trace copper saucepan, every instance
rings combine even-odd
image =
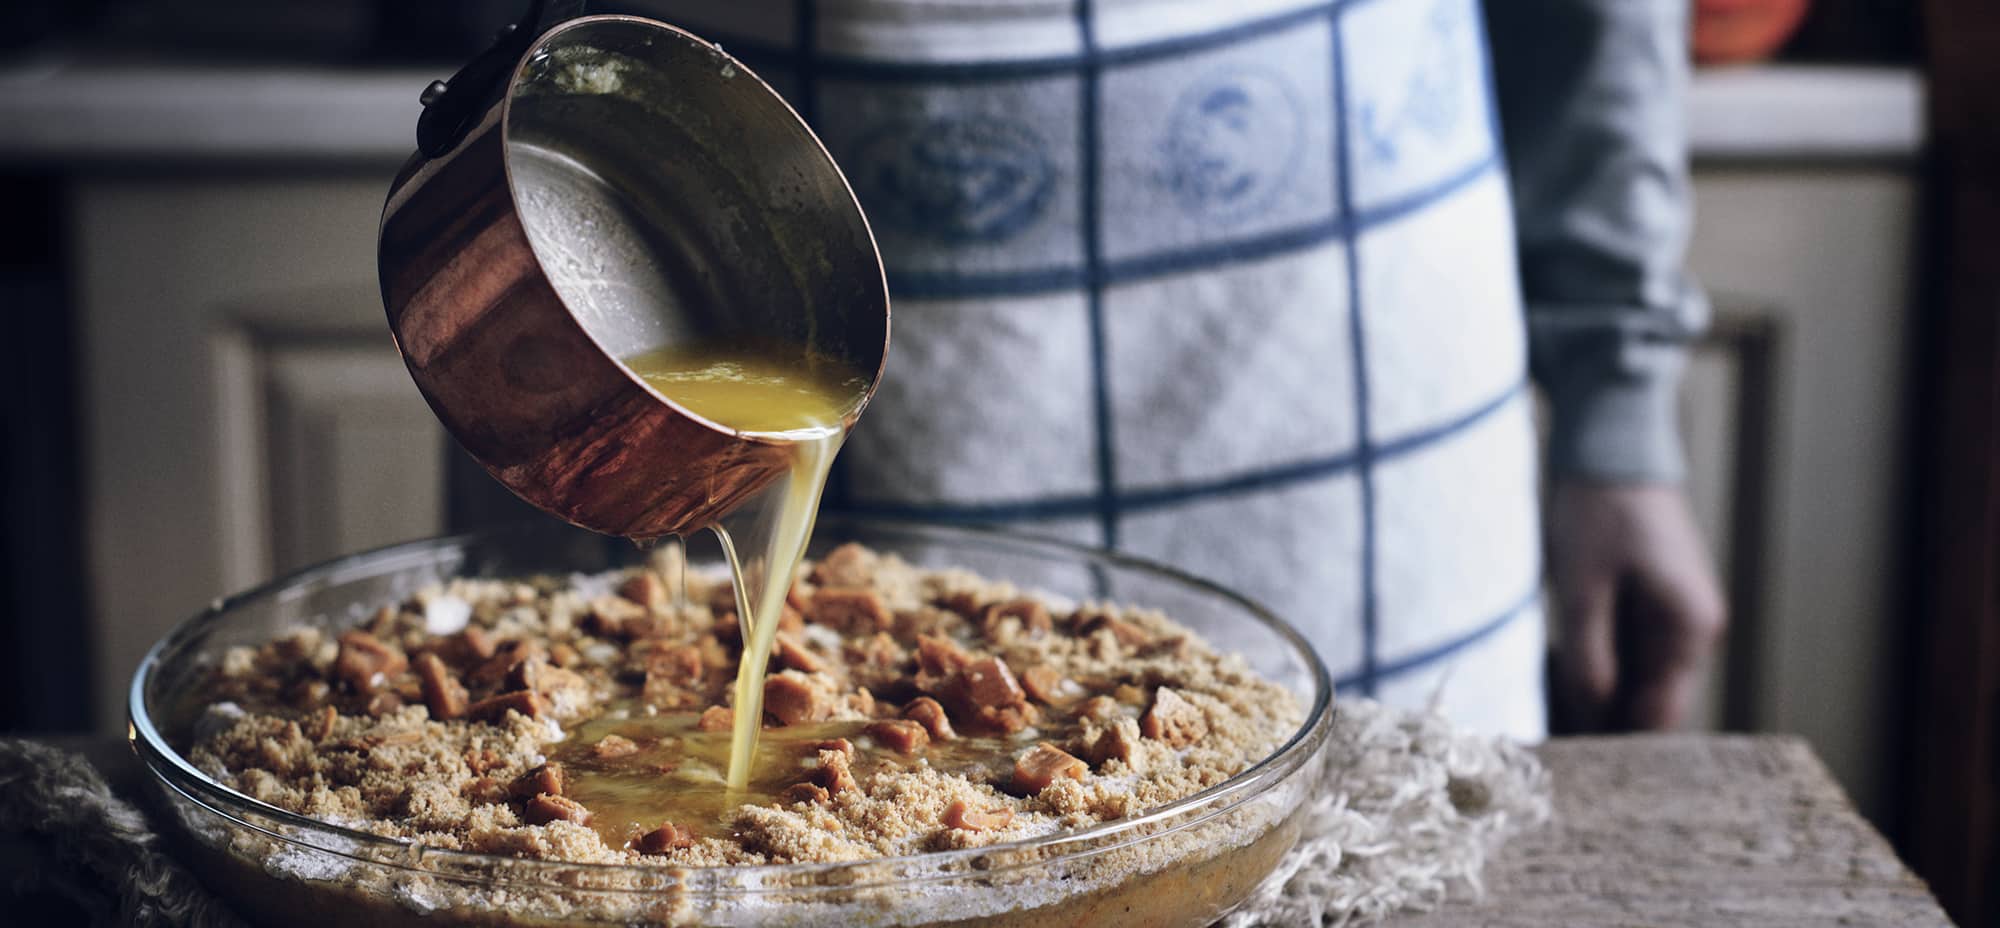
[[[630,16],[587,16],[527,38],[539,9],[482,57],[426,93],[420,148],[391,187],[379,232],[379,272],[390,325],[416,384],[451,434],[500,481],[528,502],[590,530],[642,539],[703,528],[786,471],[790,453],[783,438],[742,434],[695,416],[649,387],[615,359],[692,339],[742,336],[794,346],[874,375],[856,398],[849,425],[873,393],[886,356],[890,308],[875,240],[849,187],[818,139],[770,87],[721,49],[670,25]]]

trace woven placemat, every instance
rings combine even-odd
[[[1366,701],[1343,701],[1336,706],[1332,735],[1321,761],[1326,765],[1325,785],[1308,810],[1301,841],[1244,905],[1222,923],[1230,928],[1361,925],[1400,911],[1430,909],[1456,895],[1476,894],[1485,860],[1508,836],[1549,817],[1548,775],[1530,752],[1510,742],[1460,733],[1435,715],[1397,710]],[[115,793],[97,769],[74,753],[32,741],[0,738],[0,842],[32,848],[6,878],[16,894],[55,894],[69,900],[96,925],[236,928],[243,923],[162,849],[162,840],[141,810]]]
[[[1508,740],[1463,733],[1435,714],[1404,711],[1361,699],[1336,703],[1333,729],[1325,755],[1326,780],[1309,810],[1301,841],[1244,905],[1222,923],[1229,928],[1362,925],[1398,912],[1430,910],[1452,897],[1478,896],[1486,860],[1513,834],[1545,822],[1551,813],[1551,789],[1547,771],[1529,750]]]
[[[162,849],[162,840],[141,810],[114,793],[98,770],[78,754],[31,741],[0,738],[0,842],[29,852],[9,854],[8,888],[20,896],[51,894],[68,900],[97,926],[235,928],[244,924]]]

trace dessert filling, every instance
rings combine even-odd
[[[259,646],[233,648],[193,698],[202,711],[185,736],[193,762],[224,784],[289,811],[423,845],[552,860],[698,866],[863,860],[1036,837],[1127,817],[1213,787],[1269,755],[1298,727],[1303,713],[1291,694],[1155,611],[1048,598],[957,570],[924,569],[853,544],[838,548],[781,583],[754,716],[734,684],[745,645],[740,599],[726,575],[687,569],[676,544],[655,551],[647,566],[614,574],[510,581],[458,580],[381,607],[366,623],[340,632],[305,626]],[[733,735],[746,718],[763,739],[738,789],[728,789]]]

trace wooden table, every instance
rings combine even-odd
[[[1862,819],[1803,740],[1786,736],[1674,735],[1554,740],[1538,749],[1554,779],[1556,814],[1549,826],[1508,843],[1487,869],[1485,899],[1454,903],[1442,911],[1390,921],[1397,928],[1457,926],[1815,926],[1842,925],[1931,926],[1952,924],[1923,883],[1904,866],[1881,835]]]
[[[1555,740],[1538,749],[1556,783],[1556,820],[1506,845],[1485,873],[1486,897],[1455,903],[1438,912],[1391,919],[1390,928],[1553,926],[1802,926],[1851,925],[1936,926],[1951,924],[1923,884],[1901,864],[1885,840],[1863,820],[1803,740],[1782,736],[1673,735]],[[121,742],[51,739],[92,759],[119,791],[130,794],[136,772]]]

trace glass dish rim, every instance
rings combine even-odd
[[[294,570],[218,600],[176,625],[149,649],[133,674],[127,699],[128,742],[151,777],[229,823],[287,843],[377,866],[436,873],[410,864],[426,860],[457,865],[660,877],[722,871],[739,880],[739,885],[694,888],[698,896],[798,892],[809,887],[782,882],[854,872],[862,878],[816,888],[854,890],[878,883],[868,872],[913,865],[937,865],[928,878],[954,879],[968,874],[944,868],[946,863],[1036,851],[1052,852],[1040,859],[1026,855],[1014,866],[975,868],[982,875],[1092,856],[1145,841],[1157,840],[1199,824],[1279,784],[1318,754],[1333,726],[1334,682],[1322,659],[1302,633],[1259,603],[1219,584],[1148,559],[1065,541],[987,527],[825,514],[820,526],[942,538],[946,542],[1025,548],[1139,572],[1224,599],[1273,632],[1307,661],[1314,695],[1298,728],[1266,757],[1217,785],[1135,816],[1084,828],[978,847],[852,861],[712,867],[540,860],[436,847],[374,834],[282,809],[216,782],[169,745],[144,707],[145,685],[162,666],[162,655],[243,604],[379,562],[455,547],[465,548],[513,536],[557,531],[556,525],[531,523],[411,540],[344,555]],[[330,849],[237,817],[240,811],[280,825],[335,838],[351,846],[347,850]],[[412,860],[407,863],[356,853],[372,847]],[[495,883],[531,882],[511,874],[492,878]],[[1165,823],[1164,829],[1132,836],[1122,834]],[[922,881],[905,876],[893,880],[899,885]],[[1192,811],[1204,813],[1177,822]]]

